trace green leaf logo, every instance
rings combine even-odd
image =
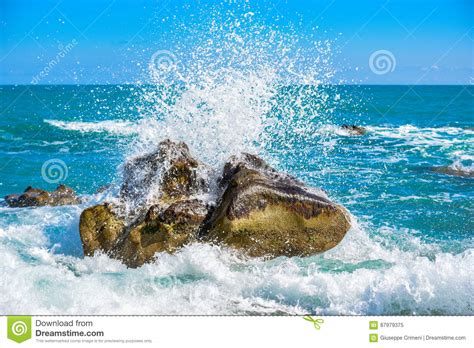
[[[18,343],[21,343],[31,338],[32,334],[31,325],[32,319],[31,321],[31,316],[8,316],[7,321],[7,338]]]
[[[312,316],[307,315],[302,318],[307,321],[312,322],[314,327],[316,330],[320,330],[321,326],[324,322],[325,321],[321,318],[315,318],[317,319],[310,317]]]

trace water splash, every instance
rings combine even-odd
[[[207,163],[215,165],[223,162],[232,154],[244,151],[258,153],[272,162],[272,154],[281,151],[289,152],[295,149],[302,140],[313,140],[318,124],[330,118],[341,98],[328,85],[333,79],[336,71],[332,65],[333,43],[328,40],[316,40],[317,32],[312,32],[303,36],[294,28],[263,24],[258,14],[250,11],[221,11],[217,8],[204,10],[209,14],[195,23],[176,24],[170,35],[174,35],[173,30],[180,33],[180,43],[168,48],[154,51],[147,65],[147,76],[142,84],[140,109],[142,126],[137,141],[132,145],[131,156],[153,150],[159,141],[168,138],[185,141],[196,154]]]
[[[355,221],[351,231],[341,244],[327,253],[307,258],[279,258],[272,260],[245,257],[227,248],[202,244],[193,244],[185,247],[174,255],[158,253],[156,262],[137,269],[129,269],[119,261],[103,255],[81,258],[56,253],[47,246],[59,237],[55,235],[46,238],[42,229],[51,223],[46,215],[38,213],[43,219],[41,225],[5,226],[0,223],[0,252],[6,260],[0,266],[0,289],[4,295],[0,300],[0,310],[5,314],[24,312],[39,314],[200,314],[287,314],[300,315],[308,313],[346,315],[472,314],[472,264],[474,255],[470,249],[456,255],[437,251],[426,245],[408,247],[403,251],[395,247],[384,246],[368,237],[363,227]],[[43,213],[48,210],[62,208],[39,208]]]

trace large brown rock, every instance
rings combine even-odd
[[[65,185],[60,185],[53,191],[48,191],[28,186],[22,194],[15,194],[7,195],[5,198],[6,203],[11,207],[28,207],[51,206],[55,206],[79,204],[80,200],[75,193],[73,189]]]
[[[123,174],[123,184],[121,188],[121,196],[125,201],[132,202],[140,206],[144,203],[149,205],[159,200],[164,201],[172,201],[198,193],[205,192],[209,189],[208,176],[209,168],[191,156],[188,146],[183,142],[174,142],[170,140],[165,140],[160,143],[155,151],[146,155],[134,158],[130,160],[125,164]]]
[[[224,244],[244,251],[251,256],[303,256],[323,252],[336,246],[343,238],[350,227],[350,219],[344,208],[330,201],[325,193],[321,190],[307,187],[300,181],[288,175],[278,172],[256,156],[245,154],[238,157],[233,157],[225,166],[220,185],[224,190],[223,195],[201,233],[203,240]]]
[[[166,140],[159,144],[157,150],[144,156],[134,158],[125,164],[123,181],[118,202],[115,206],[109,205],[99,205],[85,210],[81,215],[80,232],[85,254],[91,255],[98,250],[118,258],[131,267],[137,267],[151,260],[157,252],[172,252],[188,243],[196,240],[198,231],[202,222],[208,214],[208,206],[191,196],[207,192],[209,188],[208,175],[209,168],[192,157],[185,143]]]

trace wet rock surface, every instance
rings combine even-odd
[[[20,194],[14,194],[8,195],[4,198],[9,207],[29,207],[52,206],[71,205],[80,203],[80,199],[76,194],[73,189],[65,185],[60,185],[53,191],[47,191],[42,189],[34,188],[30,186],[26,188],[24,192]]]
[[[358,135],[356,136],[364,135],[367,133],[367,129],[361,126],[344,124],[340,127],[345,130],[351,135]]]
[[[474,171],[462,168],[458,168],[449,166],[438,166],[440,167],[436,167],[432,168],[433,171],[437,173],[454,176],[470,178],[474,178]]]
[[[208,174],[209,168],[191,155],[185,143],[166,140],[160,143],[155,152],[129,160],[124,166],[123,181],[117,201],[112,204],[98,205],[87,209],[81,214],[80,225],[80,233],[85,255],[92,255],[99,250],[120,259],[130,267],[137,267],[152,259],[157,252],[173,252],[184,245],[197,240],[197,233],[209,210],[208,205],[193,196],[205,193],[209,190]]]
[[[244,154],[238,157],[234,157],[226,164],[220,185],[226,187],[221,198],[201,233],[204,240],[225,244],[244,251],[252,256],[283,256],[310,255],[327,250],[337,245],[342,239],[350,227],[349,216],[342,207],[331,202],[322,190],[307,187],[302,182],[267,165],[261,158],[248,154]]]
[[[106,204],[97,205],[86,209],[81,213],[79,227],[81,240],[83,245],[84,254],[91,257],[95,252],[100,251],[107,253],[114,252],[118,241],[125,227],[124,219],[119,218],[113,210],[113,206],[110,204],[104,203]]]
[[[191,156],[188,146],[183,142],[173,142],[170,140],[165,140],[159,144],[157,150],[149,154],[131,159],[124,165],[123,180],[120,194],[123,200],[141,203],[146,199],[150,200],[174,200],[207,191],[209,187],[207,176],[209,169],[207,166]]]
[[[121,259],[128,265],[132,267],[137,267],[148,261],[152,260],[156,252],[174,252],[186,244],[197,241],[198,232],[201,225],[208,213],[208,207],[202,202],[198,200],[184,200],[173,203],[165,209],[158,206],[152,206],[148,212],[144,221],[129,231],[124,240],[118,247],[117,255]]]

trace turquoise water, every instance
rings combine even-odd
[[[214,112],[204,114],[202,108],[190,109],[185,90],[177,87],[166,89],[150,86],[0,86],[0,195],[21,192],[29,185],[51,190],[58,184],[46,182],[40,169],[47,160],[61,160],[64,164],[61,181],[89,199],[80,206],[29,209],[0,207],[0,252],[3,261],[0,267],[0,313],[148,314],[296,314],[305,313],[338,314],[473,314],[473,213],[474,179],[438,173],[432,168],[446,165],[472,174],[474,155],[474,86],[395,86],[279,87],[264,112],[254,107],[228,107],[236,98],[219,100]],[[114,195],[114,187],[120,184],[120,167],[126,157],[145,152],[167,136],[187,141],[195,155],[219,168],[227,156],[240,150],[257,152],[275,166],[304,180],[307,184],[324,188],[332,199],[346,206],[353,216],[353,227],[341,244],[329,252],[309,258],[247,259],[231,250],[198,244],[187,247],[176,255],[158,255],[156,262],[133,271],[101,254],[84,259],[78,232],[78,217],[83,209]],[[164,115],[154,108],[157,93],[172,106],[177,116]],[[345,123],[361,125],[369,130],[365,136],[352,136],[337,126]],[[110,183],[116,185],[104,193],[96,194],[97,188]]]

